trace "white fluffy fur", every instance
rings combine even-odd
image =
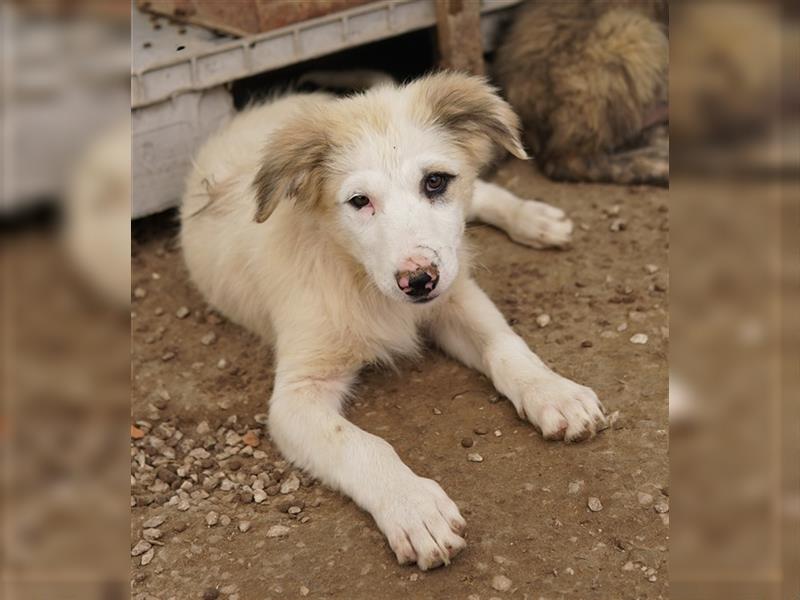
[[[276,378],[270,405],[270,431],[274,441],[288,459],[332,487],[342,491],[372,515],[401,563],[416,563],[422,570],[445,564],[465,546],[463,520],[456,505],[434,481],[414,475],[385,441],[354,426],[340,415],[340,408],[363,364],[418,351],[420,329],[424,327],[446,352],[490,377],[499,391],[548,438],[582,439],[606,421],[595,393],[552,372],[507,325],[500,313],[469,276],[468,256],[461,244],[465,217],[482,219],[508,232],[513,239],[535,247],[568,243],[572,225],[560,210],[542,203],[522,200],[499,187],[475,179],[494,141],[523,157],[513,113],[481,80],[442,73],[402,87],[384,86],[352,98],[336,99],[323,94],[288,96],[245,111],[204,146],[189,177],[182,210],[182,245],[191,276],[208,301],[233,320],[273,342],[277,355]],[[326,155],[319,199],[292,197],[282,189],[272,212],[262,224],[254,220],[258,200],[254,180],[261,166],[296,150],[293,144],[318,127],[335,149]],[[432,302],[414,305],[398,287],[394,276],[403,260],[420,253],[438,263],[441,277]],[[496,140],[496,131],[482,130],[483,124],[437,114],[436,97],[441,94],[455,94],[465,107],[475,101],[495,112],[499,128],[507,127],[508,139]],[[443,198],[432,201],[420,192],[420,180],[431,168],[456,174]],[[289,164],[290,188],[300,188],[313,177],[298,163],[297,174]],[[374,208],[357,210],[346,202],[354,193],[368,195]]]

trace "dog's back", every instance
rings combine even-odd
[[[631,182],[648,178],[652,165],[636,160],[614,160],[609,154],[634,141],[648,122],[654,108],[666,100],[668,49],[664,25],[668,18],[666,0],[581,0],[565,2],[532,1],[521,7],[512,26],[498,51],[493,70],[508,99],[523,121],[527,142],[545,172],[556,179]]]

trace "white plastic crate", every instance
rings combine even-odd
[[[225,86],[230,82],[357,46],[433,26],[436,22],[434,0],[383,0],[307,21],[266,33],[242,38],[220,37],[200,27],[170,25],[162,18],[160,29],[154,29],[150,16],[133,9],[131,91],[132,121],[132,217],[137,218],[169,208],[178,202],[185,177],[196,149],[208,136],[234,114],[233,101]],[[481,0],[483,47],[490,49],[498,22],[519,0]]]

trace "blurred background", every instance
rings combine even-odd
[[[344,68],[381,69],[406,78],[438,65],[477,71],[518,2],[488,0],[467,9],[455,31],[473,30],[468,43],[448,36],[447,2],[391,1],[396,27],[389,36],[379,15],[350,20],[344,42],[328,28],[343,26],[335,10],[356,10],[362,2],[284,2],[265,18],[269,29],[249,30],[243,10],[205,14],[192,2],[153,2],[133,11],[130,2],[54,1],[0,3],[2,56],[0,116],[0,233],[2,336],[0,428],[3,598],[115,598],[129,595],[129,363],[131,218],[145,218],[175,204],[193,150],[206,136],[261,91],[289,84],[311,70]],[[797,598],[800,593],[800,426],[798,332],[798,176],[800,172],[800,16],[794,4],[771,2],[695,2],[670,5],[670,97],[671,368],[670,596],[674,598]],[[308,18],[322,19],[314,31],[299,27]]]

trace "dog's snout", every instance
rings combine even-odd
[[[410,297],[416,300],[427,298],[436,287],[439,280],[439,273],[437,265],[429,261],[423,261],[411,260],[406,269],[397,272],[396,276],[397,284],[404,293]]]

